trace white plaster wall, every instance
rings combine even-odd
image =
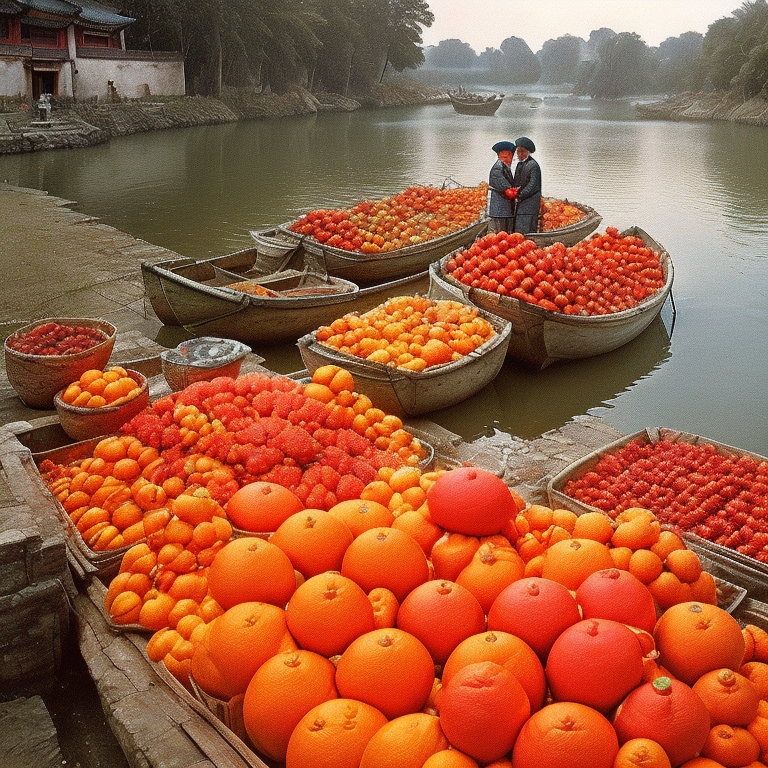
[[[82,99],[96,97],[104,99],[109,96],[108,81],[112,80],[119,97],[132,99],[151,95],[162,96],[185,95],[185,87],[183,61],[145,61],[78,58],[76,64],[75,98]]]
[[[21,58],[17,60],[11,59],[0,59],[0,96],[17,96],[26,94],[27,88],[25,72]]]

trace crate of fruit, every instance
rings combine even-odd
[[[716,555],[720,560],[766,574],[768,568],[768,458],[690,433],[661,427],[646,429],[619,439],[569,465],[550,479],[547,489],[551,504],[580,512],[598,510],[612,517],[630,507],[643,507],[652,510],[663,524],[675,527],[684,533],[686,540],[700,550]]]

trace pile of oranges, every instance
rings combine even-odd
[[[492,325],[480,315],[477,308],[454,300],[434,300],[416,295],[395,297],[361,315],[350,313],[336,320],[329,326],[322,326],[314,333],[318,341],[342,352],[367,360],[408,370],[421,371],[434,366],[460,360],[492,338],[496,333]]]
[[[571,225],[580,221],[587,216],[585,212],[576,206],[565,201],[555,199],[541,198],[540,211],[541,231],[549,231]]]
[[[457,231],[472,224],[480,218],[486,206],[488,186],[485,182],[473,187],[441,188],[426,186],[413,186],[391,197],[375,201],[362,201],[350,209],[338,210],[319,209],[309,212],[291,225],[292,231],[310,236],[322,243],[345,250],[373,254],[419,244]]]
[[[61,397],[63,402],[73,406],[90,408],[119,405],[132,399],[141,393],[141,385],[125,369],[119,366],[114,366],[105,370],[91,369],[84,372],[77,381],[72,383],[63,390]]]
[[[759,766],[768,753],[768,634],[752,624],[743,629],[717,602],[716,583],[676,533],[662,529],[652,512],[636,508],[615,521],[596,512],[585,515],[526,503],[495,475],[473,467],[424,472],[409,466],[369,483],[361,499],[346,501],[328,510],[307,509],[288,492],[258,491],[238,512],[254,531],[271,521],[272,536],[243,536],[223,544],[205,571],[209,594],[221,611],[210,621],[199,613],[155,632],[146,647],[151,660],[163,662],[185,685],[242,712],[243,735],[260,754],[292,768],[311,766],[342,768],[480,766],[531,768],[558,765],[589,768]]]

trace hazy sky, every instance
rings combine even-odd
[[[648,46],[656,46],[669,37],[675,37],[687,31],[706,33],[708,26],[718,19],[729,16],[742,5],[741,0],[526,0],[426,0],[435,18],[433,25],[423,31],[424,45],[437,45],[441,40],[458,39],[469,44],[479,54],[488,47],[498,48],[503,40],[513,36],[522,38],[535,54],[545,41],[569,34],[587,40],[591,31],[605,27],[617,32],[636,32]]]

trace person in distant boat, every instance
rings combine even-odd
[[[536,232],[538,228],[542,183],[541,169],[537,161],[532,158],[531,154],[535,152],[535,144],[530,138],[523,136],[515,141],[517,160],[513,181],[513,189],[517,189],[514,201],[515,210],[513,215],[514,221],[512,231],[524,234]]]
[[[515,198],[518,193],[514,186],[514,177],[511,167],[516,148],[515,143],[508,141],[500,141],[492,146],[492,150],[497,154],[498,158],[492,167],[489,174],[489,187],[491,191],[489,206],[489,232],[512,232],[514,207],[513,206]]]

